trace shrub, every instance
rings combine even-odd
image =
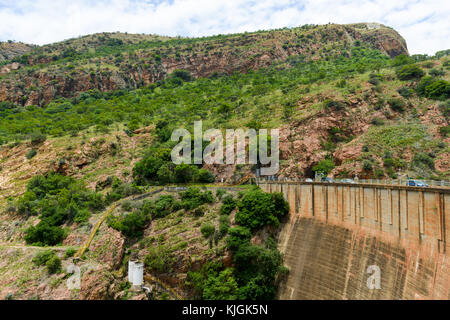
[[[181,183],[187,183],[193,181],[194,175],[195,172],[197,168],[194,166],[186,164],[180,164],[175,167],[175,173],[174,171],[175,180],[176,182]]]
[[[205,213],[205,211],[203,207],[198,207],[200,208],[196,208],[194,211],[194,215],[197,217],[200,217],[204,215]]]
[[[236,268],[236,280],[240,286],[239,291],[239,299],[264,300],[274,298],[276,292],[275,279],[282,269],[282,265],[283,259],[281,254],[276,248],[270,247],[265,248],[248,243],[241,245],[234,255],[234,261]]]
[[[229,222],[229,217],[225,215],[219,217],[219,238],[222,238],[228,233],[230,221]]]
[[[219,200],[221,200],[223,196],[224,195],[226,194],[226,190],[222,189],[217,189],[216,192],[216,198]]]
[[[32,149],[28,151],[26,155],[26,157],[28,160],[33,158],[37,153],[38,152],[34,149]]]
[[[172,165],[169,163],[165,163],[167,164],[164,164],[158,169],[157,174],[158,181],[164,184],[165,183],[170,183],[174,181],[174,177]]]
[[[431,84],[436,80],[430,76],[425,76],[420,80],[415,89],[418,95],[423,96],[425,96],[426,91],[426,87]]]
[[[206,223],[201,226],[200,230],[203,236],[206,238],[210,237],[215,231],[215,226],[209,223]]]
[[[391,64],[394,66],[399,66],[411,63],[414,61],[412,58],[404,54],[401,54],[392,59]]]
[[[408,64],[396,70],[396,72],[398,79],[403,80],[419,79],[424,76],[424,72],[421,68],[414,64]]]
[[[46,266],[49,274],[61,273],[61,262],[60,258],[55,255],[56,256],[51,257],[46,263]]]
[[[394,167],[395,163],[395,161],[391,158],[385,158],[383,161],[384,168],[385,167],[387,168]]]
[[[157,173],[160,168],[164,163],[164,159],[159,157],[149,156],[150,157],[145,157],[134,165],[133,170],[133,176],[135,180],[138,184],[142,184],[147,181],[151,181],[157,179]]]
[[[45,265],[49,274],[59,273],[61,270],[61,261],[54,251],[52,250],[45,250],[43,251],[37,252],[33,258],[32,261],[36,266],[41,266]]]
[[[363,167],[364,171],[372,171],[373,169],[372,163],[369,161],[365,160],[363,163]]]
[[[438,77],[443,76],[447,73],[442,69],[438,69],[434,68],[429,71],[429,75],[433,76],[434,77]]]
[[[31,133],[30,138],[32,144],[38,144],[43,143],[46,139],[46,135],[41,133],[40,131],[35,131]]]
[[[327,109],[332,109],[337,110],[335,111],[341,110],[345,108],[345,104],[344,103],[340,101],[336,101],[329,99],[328,99],[324,101],[324,108]]]
[[[411,97],[413,93],[413,90],[407,87],[402,87],[397,90],[397,91],[402,97],[407,98]]]
[[[401,112],[405,111],[405,103],[400,99],[396,98],[392,98],[388,100],[388,102],[392,110],[399,112]]]
[[[245,194],[242,199],[238,203],[238,211],[235,218],[237,223],[250,229],[255,230],[267,225],[279,226],[279,219],[287,214],[289,210],[287,206],[279,206],[279,197],[272,194],[262,192],[260,189],[253,189]]]
[[[440,134],[444,137],[447,137],[449,135],[450,131],[450,126],[443,126],[439,127],[439,129]]]
[[[77,250],[74,248],[68,248],[65,253],[64,258],[65,259],[67,259],[74,256]]]
[[[210,275],[206,281],[203,290],[203,298],[207,300],[236,300],[238,295],[238,285],[234,277],[232,268],[228,268],[220,273],[218,276]]]
[[[237,202],[233,197],[232,195],[228,195],[223,198],[223,203],[220,209],[220,214],[223,215],[228,215],[236,208]]]
[[[379,178],[384,177],[384,172],[381,168],[377,168],[374,170],[374,174],[376,178]]]
[[[90,215],[90,210],[97,210],[103,207],[103,201],[101,195],[87,189],[84,184],[71,177],[64,176],[56,173],[50,173],[45,176],[39,175],[32,178],[27,185],[27,190],[22,197],[18,198],[17,205],[19,213],[30,215],[33,214],[40,214],[40,222],[35,226],[28,228],[25,232],[25,239],[28,243],[40,245],[55,245],[65,238],[66,232],[60,226],[66,223],[87,221]]]
[[[249,242],[252,236],[252,235],[249,229],[241,226],[236,226],[238,227],[231,228],[228,230],[229,236],[227,240],[227,246],[230,250],[235,251],[242,245],[245,243]]]
[[[425,91],[425,96],[432,99],[438,99],[442,100],[449,99],[450,97],[450,84],[448,81],[442,80],[437,80],[432,83],[426,86]]]
[[[330,159],[326,159],[319,161],[319,163],[313,167],[313,171],[326,175],[333,170],[335,166],[333,161]]]
[[[210,183],[214,182],[215,179],[213,174],[209,171],[205,169],[199,169],[197,175],[197,181],[203,183]]]
[[[58,226],[50,226],[46,221],[41,221],[35,226],[30,227],[25,231],[25,235],[24,240],[29,244],[38,245],[42,246],[43,245],[56,245],[62,241],[67,235],[64,229]]]
[[[137,238],[142,237],[143,231],[148,224],[151,219],[149,215],[144,213],[141,211],[137,211],[124,215],[118,216],[120,217],[109,216],[107,221],[107,225],[119,231],[123,234],[128,237]]]
[[[191,81],[194,79],[192,75],[191,75],[189,71],[180,69],[175,69],[171,74],[170,76],[176,78],[183,79],[181,80],[188,82],[186,81]]]
[[[373,73],[369,75],[369,81],[367,81],[373,85],[378,85],[383,78],[383,75],[379,74],[373,74]]]
[[[168,247],[160,244],[155,247],[150,247],[149,254],[145,258],[144,262],[147,267],[154,271],[161,273],[166,272],[170,272],[172,268],[172,265],[174,261],[174,257],[173,257],[171,252]]]
[[[37,266],[42,266],[46,264],[48,260],[49,260],[54,256],[56,255],[55,251],[48,249],[47,250],[39,251],[36,253],[32,259],[32,262]]]
[[[173,212],[175,201],[174,197],[170,195],[162,195],[156,200],[154,209],[152,212],[152,218],[156,219],[157,218],[162,218]]]
[[[416,153],[411,161],[411,165],[414,167],[422,168],[427,168],[433,170],[435,169],[434,161],[429,155],[423,152],[420,152]]]
[[[194,187],[190,187],[185,191],[180,193],[180,194],[182,200],[181,204],[184,209],[187,210],[192,210],[200,206],[201,205],[208,203],[212,203],[214,200],[213,196],[211,191],[201,191],[200,188]]]
[[[80,224],[88,221],[91,216],[91,212],[89,210],[85,209],[80,209],[76,214],[73,219],[73,221]]]
[[[384,125],[384,123],[383,119],[376,117],[374,117],[373,119],[372,117],[371,124],[378,126]]]

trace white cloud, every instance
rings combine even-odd
[[[14,1],[0,0],[0,40],[11,39],[30,43],[41,44],[50,43],[81,35],[106,31],[120,31],[132,33],[148,33],[168,35],[197,36],[258,30],[263,29],[298,26],[308,23],[319,24],[328,23],[379,22],[395,28],[407,41],[410,53],[425,53],[432,54],[439,50],[450,48],[450,2],[439,0],[412,1],[408,0],[364,0],[360,1],[338,0],[305,0],[301,1],[287,0],[174,0],[170,1],[106,0],[95,1],[91,0],[18,0]]]

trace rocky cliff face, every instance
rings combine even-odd
[[[34,47],[33,45],[26,44],[22,43],[10,42],[0,42],[0,63],[10,60],[16,57],[21,56],[31,51]]]
[[[207,38],[191,40],[187,39],[135,39],[136,35],[110,34],[98,34],[90,37],[37,48],[24,61],[28,66],[23,65],[20,70],[4,69],[0,75],[0,101],[9,101],[22,105],[39,105],[46,104],[57,97],[73,97],[78,93],[94,89],[105,91],[135,88],[162,80],[175,69],[189,70],[196,77],[206,77],[216,74],[230,74],[269,66],[276,61],[284,61],[290,57],[298,57],[309,60],[350,54],[349,50],[357,41],[370,47],[378,49],[391,57],[401,54],[408,54],[404,39],[394,30],[378,24],[364,24],[313,26]]]

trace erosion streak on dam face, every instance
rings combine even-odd
[[[259,187],[268,192],[282,192],[290,205],[289,221],[283,224],[278,240],[280,249],[285,255],[285,264],[290,270],[288,277],[280,286],[278,294],[279,299],[450,299],[450,263],[448,258],[449,246],[448,241],[449,219],[446,213],[449,206],[450,194],[448,190],[430,189],[418,189],[403,187],[305,183],[262,183]],[[381,289],[369,289],[367,279],[373,275],[368,270],[368,266],[379,266]]]

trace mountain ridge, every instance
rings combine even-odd
[[[376,23],[358,23],[360,24],[339,25],[335,24],[307,26],[288,29],[281,29],[240,34],[222,35],[200,38],[175,38],[150,35],[115,33],[102,33],[90,35],[36,48],[30,52],[15,59],[20,65],[15,69],[0,73],[0,101],[8,101],[25,106],[47,104],[57,97],[72,97],[81,92],[97,89],[103,92],[121,89],[135,89],[164,79],[177,68],[187,70],[195,77],[208,77],[215,73],[222,74],[231,74],[270,66],[274,61],[283,61],[290,57],[301,56],[306,60],[314,60],[341,55],[349,55],[349,48],[360,43],[379,50],[391,57],[408,53],[405,40],[393,29]]]

